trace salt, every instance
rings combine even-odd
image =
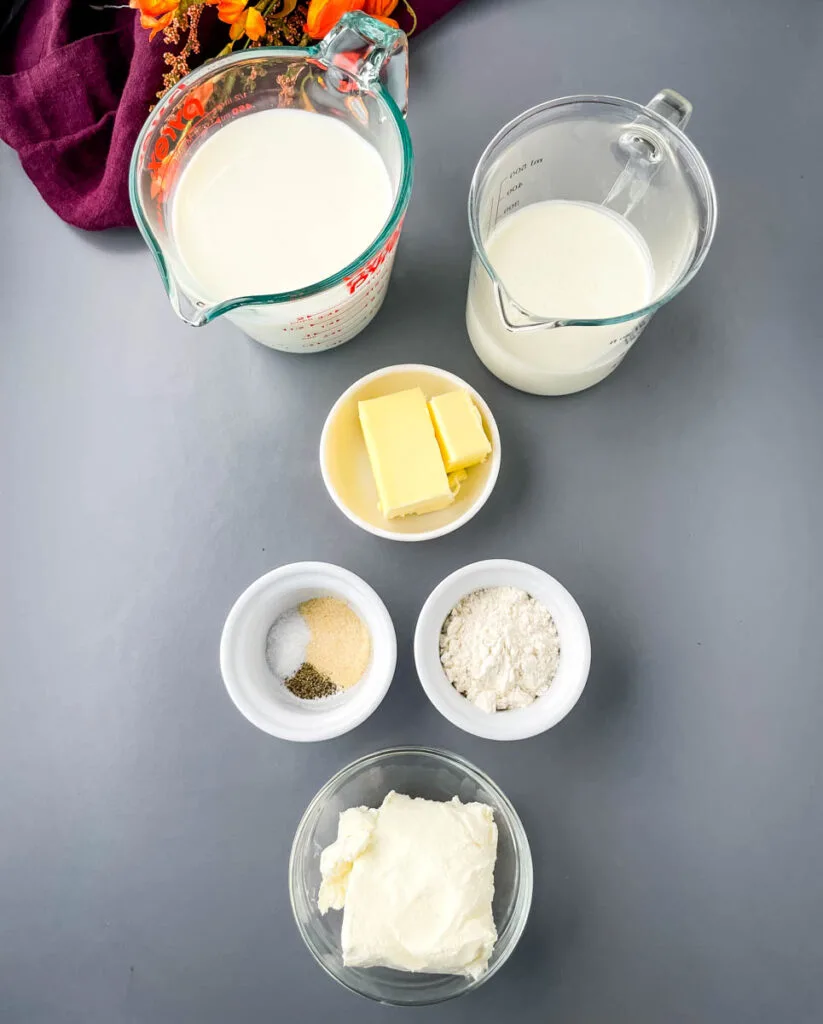
[[[304,617],[296,607],[282,614],[274,623],[267,636],[266,647],[266,658],[270,670],[282,681],[289,679],[296,673],[304,662],[307,648],[311,637],[311,631]]]

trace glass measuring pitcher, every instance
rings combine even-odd
[[[618,366],[655,311],[682,290],[701,266],[712,242],[716,219],[716,197],[710,173],[699,152],[682,132],[693,110],[689,101],[671,90],[663,90],[646,106],[608,96],[572,96],[533,107],[506,125],[489,144],[475,171],[469,195],[469,220],[474,249],[467,303],[467,329],[476,354],[495,375],[516,388],[539,395],[562,395],[582,390],[602,380]],[[561,271],[576,254],[601,252],[610,232],[635,262],[618,259],[608,281],[581,278],[583,293],[576,295]],[[564,203],[565,235],[550,227],[542,237],[524,230],[526,218]],[[540,278],[527,247],[550,245],[557,248],[557,279]],[[591,312],[594,292],[621,293],[622,307]],[[524,289],[513,268],[519,265],[529,280],[529,306],[523,304]],[[504,254],[503,233],[510,249]]]
[[[205,65],[187,75],[160,100],[137,138],[130,169],[130,198],[136,222],[154,256],[172,306],[184,321],[198,327],[224,314],[255,340],[274,348],[294,352],[322,351],[348,341],[371,321],[383,301],[412,184],[413,157],[410,136],[406,124],[408,53],[406,35],[356,11],[345,15],[319,44],[310,48],[258,48],[240,51]],[[381,232],[360,256],[332,276],[290,292],[231,296],[218,301],[209,298],[184,262],[175,240],[172,209],[182,169],[208,138],[229,123],[257,111],[290,107],[344,122],[378,151],[391,182],[393,205]],[[249,194],[267,201],[301,202],[299,181],[294,182],[294,196],[266,196],[266,181],[249,182]],[[239,216],[254,217],[254,202],[238,209]],[[288,245],[288,238],[272,237],[271,246]],[[329,159],[329,155],[319,151],[317,160]],[[317,237],[316,246],[323,247],[324,237]]]

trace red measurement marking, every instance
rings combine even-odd
[[[395,248],[400,235],[402,220],[381,251],[377,254],[362,268],[355,274],[345,280],[350,295],[352,295],[378,271]]]

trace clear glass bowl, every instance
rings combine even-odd
[[[378,752],[355,761],[332,778],[312,800],[297,829],[290,856],[289,877],[291,903],[298,928],[311,953],[331,977],[350,990],[371,999],[393,1005],[423,1005],[444,1001],[471,991],[493,976],[511,955],[525,927],[532,899],[533,869],[529,845],[523,826],[512,804],[488,776],[457,755],[436,749],[401,747]],[[391,789],[415,797],[446,801],[457,795],[462,802],[479,801],[492,807],[499,834],[493,912],[499,936],[486,973],[477,980],[458,976],[412,973],[383,968],[344,967],[340,942],[342,912],[331,911],[323,917],[316,906],[320,880],[320,852],[336,838],[339,812],[353,806],[378,806]]]

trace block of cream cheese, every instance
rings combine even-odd
[[[491,808],[481,803],[462,804],[457,797],[447,803],[411,797],[391,791],[378,809],[352,808],[340,813],[337,840],[321,853],[321,882],[318,903],[321,912],[344,907],[341,940],[344,965],[364,967],[382,966],[406,971],[463,975],[476,978],[485,973],[497,936],[492,910],[498,835]]]
[[[468,392],[464,390],[458,390],[432,398],[428,404],[445,468],[448,473],[467,468],[483,461],[493,449],[483,427],[482,419]]]
[[[380,510],[389,519],[412,514],[419,514],[441,509],[452,503],[454,498],[444,466],[423,391],[418,387],[358,403],[360,421],[378,494]]]

